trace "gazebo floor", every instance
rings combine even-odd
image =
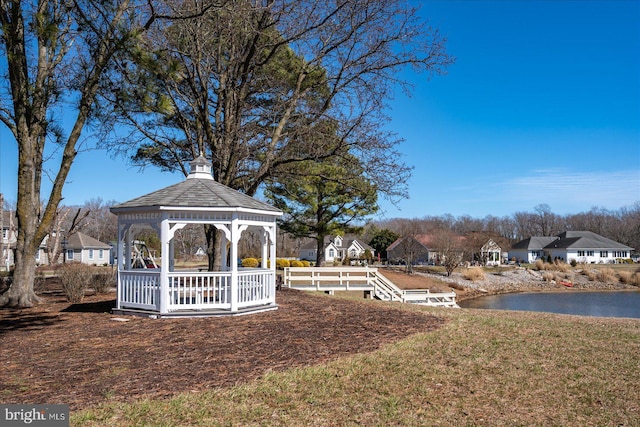
[[[126,315],[139,316],[151,318],[193,318],[212,317],[235,316],[254,314],[276,310],[278,309],[278,304],[266,305],[242,308],[234,312],[229,310],[217,309],[189,310],[185,309],[162,314],[156,311],[130,308],[112,308],[111,313],[115,315]]]

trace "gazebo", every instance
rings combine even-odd
[[[110,209],[118,218],[117,264],[118,268],[117,303],[114,313],[147,315],[151,317],[167,317],[233,315],[252,313],[277,309],[275,301],[276,263],[276,219],[283,213],[270,205],[216,182],[211,174],[211,163],[200,155],[191,164],[191,172],[184,181],[115,206]],[[221,271],[176,270],[174,259],[174,235],[188,224],[208,224],[221,231]],[[156,231],[161,241],[161,256],[158,268],[134,268],[131,255],[136,234],[150,227]],[[260,233],[262,244],[261,266],[257,268],[242,268],[238,266],[238,246],[242,233],[250,227]]]

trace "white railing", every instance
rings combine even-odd
[[[272,270],[248,270],[238,272],[238,307],[241,308],[249,306],[272,303],[275,301],[275,278]]]
[[[230,272],[197,272],[177,271],[179,272],[168,272],[169,284],[169,298],[168,311],[174,311],[185,309],[195,310],[212,309],[231,309],[230,282]]]
[[[121,271],[118,276],[118,308],[126,307],[133,308],[151,310],[159,310],[159,271],[154,269],[152,270],[128,271]]]
[[[292,267],[284,269],[283,282],[284,287],[301,290],[330,292],[355,290],[356,291],[372,291],[376,298],[387,301],[393,301],[433,306],[458,307],[455,301],[456,297],[455,292],[441,293],[432,293],[427,289],[413,290],[403,290],[398,287],[375,268],[359,267]]]
[[[168,300],[167,309],[171,312],[183,310],[232,310],[231,289],[231,272],[212,272],[176,271],[168,273]],[[160,271],[147,269],[136,271],[121,271],[119,275],[118,298],[118,308],[130,308],[160,311]],[[267,269],[248,269],[238,271],[237,303],[236,308],[242,308],[275,302],[275,278],[273,272]]]
[[[284,269],[283,284],[287,287],[304,290],[329,291],[368,290],[372,289],[376,273],[376,269],[353,267],[295,267]]]

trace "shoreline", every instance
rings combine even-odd
[[[528,292],[556,292],[589,291],[603,291],[640,290],[640,287],[619,282],[613,283],[590,280],[580,272],[573,271],[557,273],[563,276],[561,280],[566,280],[572,283],[571,287],[563,285],[555,280],[545,280],[540,271],[523,268],[518,269],[492,272],[486,272],[483,278],[475,281],[464,278],[462,273],[454,271],[450,277],[439,273],[434,273],[419,271],[414,272],[414,274],[438,281],[453,288],[457,295],[457,302],[484,296]]]

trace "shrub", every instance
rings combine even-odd
[[[294,260],[290,261],[290,266],[293,267],[303,267],[304,265],[301,261],[297,260]]]
[[[584,275],[591,281],[595,281],[597,277],[597,273],[590,269],[585,267],[582,271],[583,275]]]
[[[598,271],[597,276],[596,276],[598,281],[608,283],[613,283],[618,281],[618,280],[617,276],[613,269],[609,268],[604,268]]]
[[[548,267],[546,263],[541,259],[537,259],[534,264],[534,268],[539,271],[546,270],[548,269]]]
[[[578,263],[576,259],[571,259],[570,263],[571,267],[575,267],[574,268],[576,267]]]
[[[290,261],[287,259],[282,259],[278,258],[277,260],[276,258],[276,267],[277,269],[281,269],[285,268],[290,267]]]
[[[301,261],[303,265],[303,267],[310,267],[311,265],[312,264],[308,261],[306,260],[302,260],[304,261]]]
[[[92,285],[94,289],[97,294],[103,294],[107,293],[110,288],[116,286],[116,280],[115,271],[104,271],[94,274],[93,278]]]
[[[463,277],[468,280],[475,281],[484,279],[485,274],[483,269],[481,268],[467,268],[463,273]]]
[[[549,282],[557,280],[556,273],[554,272],[547,272],[549,271],[542,273],[542,277],[545,282]]]
[[[259,263],[257,259],[253,258],[244,258],[241,263],[242,267],[253,268],[257,268],[259,265]]]
[[[61,282],[67,301],[73,303],[78,303],[82,301],[84,297],[86,289],[91,283],[93,272],[92,266],[80,263],[66,263],[58,272],[58,276]]]

